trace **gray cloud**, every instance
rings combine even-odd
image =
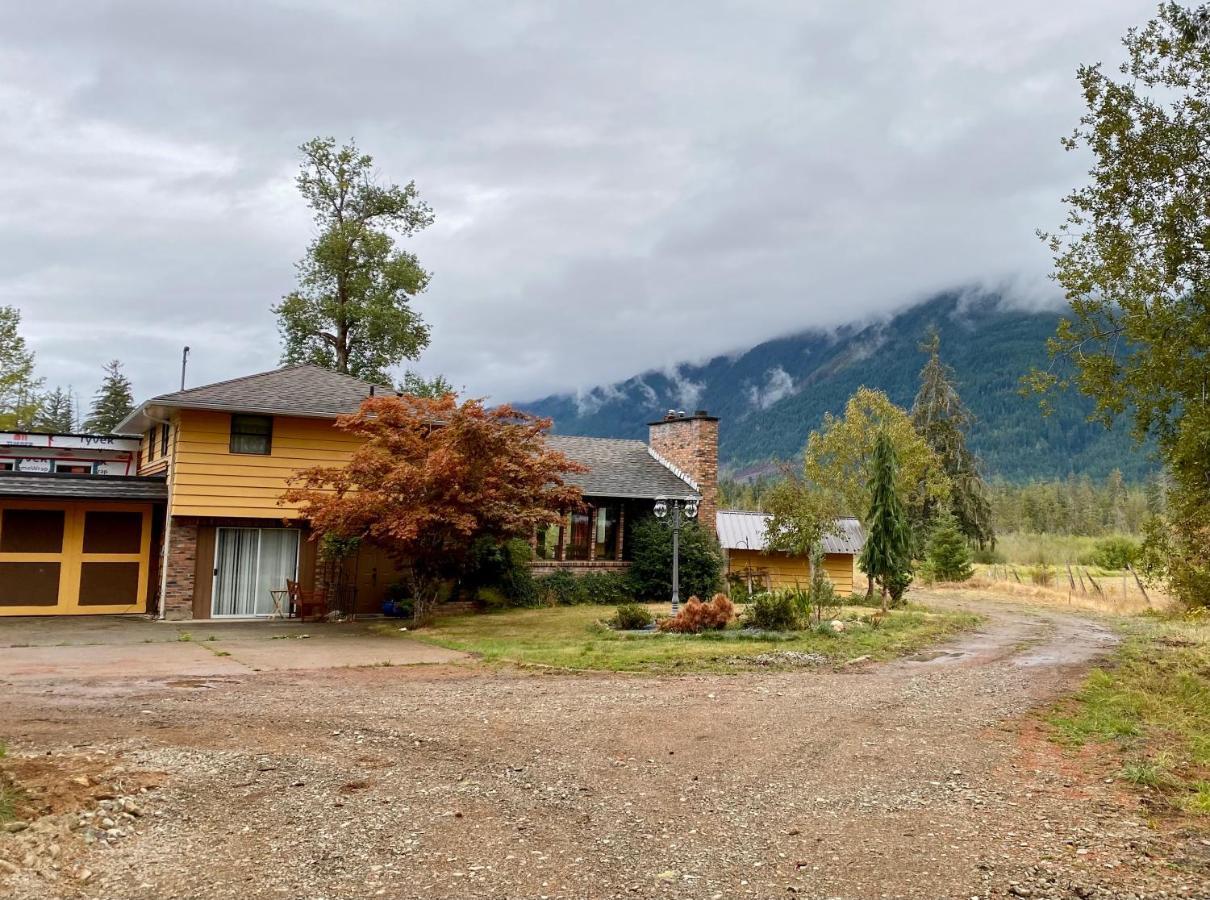
[[[293,286],[293,266],[311,234],[308,214],[292,187],[297,145],[314,134],[354,135],[392,181],[415,179],[439,220],[411,244],[435,278],[418,305],[433,326],[434,344],[416,368],[500,400],[579,390],[650,368],[661,370],[809,326],[830,326],[900,307],[933,291],[964,284],[1006,288],[1023,303],[1053,303],[1048,256],[1032,231],[1060,220],[1059,196],[1081,180],[1087,162],[1057,146],[1081,112],[1073,71],[1080,62],[1119,58],[1119,35],[1154,11],[1151,1],[985,4],[957,2],[543,4],[281,2],[277,3],[45,2],[0,7],[0,302],[17,304],[47,381],[91,391],[105,359],[122,357],[141,396],[173,388],[182,344],[192,345],[191,382],[215,380],[275,365],[279,344],[269,306]]]

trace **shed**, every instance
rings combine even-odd
[[[789,588],[798,585],[804,587],[810,582],[810,564],[807,557],[768,549],[765,530],[771,517],[768,513],[732,510],[719,510],[717,518],[718,538],[726,556],[728,576],[742,583],[749,581],[773,589]],[[853,591],[855,565],[865,541],[864,531],[858,519],[846,517],[837,520],[835,532],[826,536],[823,541],[824,569],[838,592],[847,594]]]

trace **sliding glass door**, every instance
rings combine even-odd
[[[297,579],[299,532],[294,529],[256,528],[217,528],[212,613],[216,617],[238,617],[265,616],[273,613],[274,607],[270,591],[286,589],[286,579]]]

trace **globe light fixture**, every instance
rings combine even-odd
[[[700,498],[692,496],[671,499],[661,496],[654,499],[653,512],[657,519],[663,520],[671,516],[669,524],[672,530],[673,542],[672,565],[672,587],[671,610],[674,616],[678,613],[679,603],[679,536],[684,520],[697,518]]]

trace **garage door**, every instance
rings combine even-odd
[[[146,612],[151,536],[151,506],[144,504],[73,504],[33,501],[6,501],[0,504],[0,615],[137,613]]]

